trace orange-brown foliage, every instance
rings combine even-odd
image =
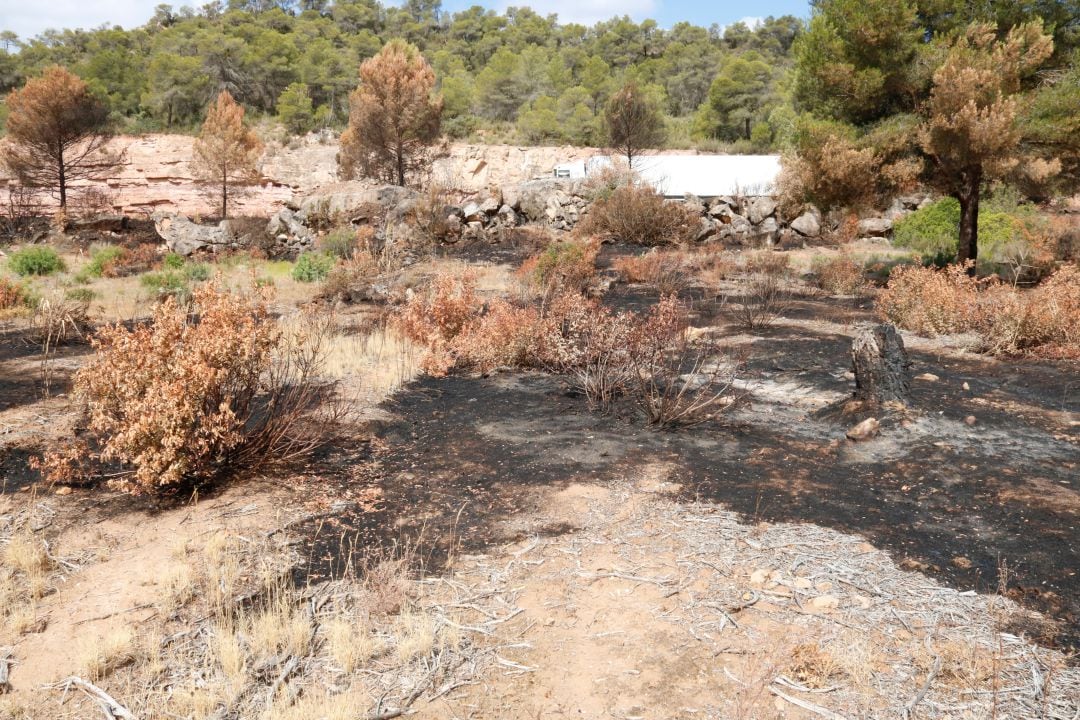
[[[579,231],[592,236],[608,237],[634,244],[649,245],[682,244],[693,241],[700,229],[700,217],[681,203],[666,201],[660,193],[650,187],[624,185],[614,190],[610,195],[596,200],[579,226]]]
[[[856,295],[862,292],[866,287],[866,281],[863,266],[848,255],[841,255],[817,263],[814,268],[815,274],[815,281],[818,287],[832,294],[839,295]]]
[[[443,104],[442,99],[434,94],[435,73],[416,47],[398,39],[386,44],[378,54],[364,61],[360,67],[360,85],[350,96],[350,113],[348,126],[341,137],[340,163],[344,177],[366,176],[401,185],[420,167],[424,159],[424,149],[435,141],[439,134]]]
[[[236,102],[228,91],[222,91],[209,109],[199,137],[193,145],[194,156],[192,167],[195,176],[213,188],[220,203],[222,217],[227,217],[229,192],[230,187],[249,185],[258,179],[257,162],[263,151],[263,144],[255,132],[244,125],[244,108]]]
[[[921,334],[932,335],[972,331],[980,336],[982,349],[993,354],[1029,353],[1057,357],[1080,357],[1080,271],[1073,265],[1064,265],[1037,287],[1027,290],[1001,283],[977,280],[967,275],[965,266],[958,265],[942,270],[918,267],[901,267],[894,270],[888,286],[878,297],[878,311],[885,318],[904,328]]]
[[[26,295],[24,287],[20,284],[6,277],[0,276],[0,310],[6,310],[20,306],[25,302]]]
[[[105,152],[105,145],[109,137],[107,130],[108,108],[96,98],[82,79],[60,66],[52,66],[45,69],[41,76],[27,81],[24,87],[10,93],[5,100],[9,113],[6,123],[7,142],[0,151],[0,159],[25,187],[55,189],[62,207],[66,207],[68,185],[73,182],[98,178],[117,165],[118,158]]]
[[[130,329],[120,324],[103,327],[91,341],[96,354],[75,376],[75,392],[86,404],[89,418],[85,447],[64,446],[48,453],[37,463],[49,481],[71,481],[91,460],[116,463],[131,470],[115,476],[113,485],[136,494],[174,486],[182,480],[206,477],[229,467],[250,467],[294,457],[315,447],[321,437],[317,422],[306,425],[301,421],[328,398],[314,382],[329,321],[305,317],[296,332],[284,332],[268,312],[265,295],[238,296],[218,287],[215,281],[194,290],[195,316],[190,316],[169,296],[157,307],[151,321]]]

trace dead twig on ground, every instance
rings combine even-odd
[[[68,691],[73,688],[80,690],[97,702],[104,715],[110,720],[137,720],[135,716],[120,703],[103,690],[90,682],[76,676],[70,676],[64,680],[48,687],[52,689],[63,689],[65,699]]]
[[[829,720],[847,720],[845,717],[826,708],[792,696],[785,693],[774,687],[770,686],[769,691],[773,694],[790,703]]]

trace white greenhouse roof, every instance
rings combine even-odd
[[[642,156],[634,159],[634,169],[643,180],[668,197],[681,197],[688,194],[704,197],[741,194],[746,195],[766,195],[774,191],[780,168],[780,155],[661,155]],[[576,162],[556,166],[554,174],[559,177],[583,178],[613,164],[610,156],[596,156],[584,163]]]

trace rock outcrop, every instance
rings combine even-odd
[[[157,233],[164,241],[169,250],[180,255],[187,256],[200,251],[216,252],[236,246],[227,219],[215,225],[199,225],[182,214],[159,211],[152,216]]]

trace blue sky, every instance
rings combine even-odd
[[[528,2],[517,0],[485,0],[478,3],[501,11],[509,5],[528,6],[543,14],[557,13],[561,20],[590,24],[598,20],[626,14],[638,20],[651,17],[667,28],[683,19],[706,27],[715,23],[726,25],[740,20],[787,14],[805,17],[809,13],[807,0],[758,0],[752,3],[727,0],[704,1],[700,0],[535,0]],[[0,0],[0,30],[12,30],[24,38],[31,37],[48,28],[93,27],[106,23],[131,27],[143,24],[162,0],[47,0],[36,2],[25,0]],[[455,11],[477,3],[476,0],[443,0],[445,9]],[[170,4],[178,7],[186,3],[177,1]],[[193,5],[197,6],[205,0],[196,0]]]

